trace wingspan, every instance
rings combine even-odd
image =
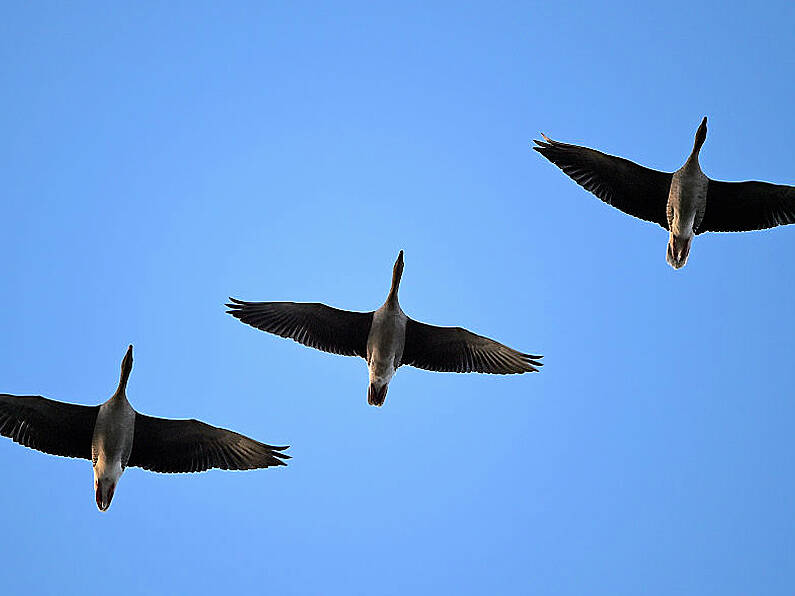
[[[623,158],[606,154],[590,148],[555,141],[544,136],[545,141],[533,141],[538,145],[533,148],[558,167],[578,184],[608,204],[632,216],[656,223],[667,230],[668,226],[666,209],[672,174],[647,168]]]
[[[466,373],[471,372],[498,374],[519,374],[527,372],[537,372],[542,356],[524,354],[491,339],[478,335],[459,327],[438,327],[408,319],[406,327],[405,345],[402,358],[402,364],[433,371]]]
[[[282,452],[288,446],[274,446],[262,443],[235,432],[212,426],[196,420],[177,420],[157,418],[136,413],[133,445],[128,465],[162,473],[184,473],[199,472],[214,468],[229,470],[246,470],[286,465],[284,460],[291,458]]]
[[[18,396],[0,393],[0,435],[10,438],[21,445],[53,455],[92,460],[92,439],[99,406],[88,406],[57,401],[39,396]]]
[[[795,187],[755,181],[735,182],[726,182],[710,180],[707,195],[707,204],[705,214],[697,233],[710,231],[717,232],[748,231],[764,229],[795,223]]]
[[[230,298],[228,313],[245,323],[261,330],[291,339],[304,345],[324,351],[342,355],[366,357],[367,340],[372,322],[374,312],[357,312],[341,310],[319,303],[269,302],[247,302]]]

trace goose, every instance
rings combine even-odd
[[[120,478],[127,467],[137,467],[160,473],[200,472],[213,468],[229,470],[244,470],[286,465],[283,460],[291,457],[281,452],[289,447],[267,445],[237,433],[212,426],[196,420],[155,418],[135,411],[126,398],[126,388],[133,363],[133,346],[130,344],[122,361],[120,381],[114,394],[101,405],[91,406],[62,402],[39,396],[23,396],[0,394],[0,434],[24,446],[52,455],[92,460],[96,503],[100,511],[107,511]]]
[[[707,118],[704,117],[696,132],[692,151],[682,167],[673,173],[664,172],[646,168],[626,159],[606,154],[590,148],[555,141],[542,134],[544,141],[535,140],[533,148],[558,167],[578,184],[605,202],[632,216],[659,224],[670,233],[665,260],[677,270],[686,264],[694,235],[706,232],[734,232],[758,230],[795,223],[795,187],[755,181],[727,182],[710,179],[702,171],[699,164],[699,154],[707,136]]]
[[[404,267],[404,256],[401,250],[393,267],[392,282],[385,302],[377,311],[357,312],[342,310],[318,303],[274,302],[248,302],[230,297],[226,312],[252,327],[290,339],[309,347],[340,355],[358,356],[366,359],[369,371],[368,404],[378,407],[384,404],[390,379],[402,364],[432,371],[465,373],[518,374],[538,371],[541,356],[522,353],[495,341],[459,327],[439,327],[415,321],[404,313],[398,302],[398,290]]]

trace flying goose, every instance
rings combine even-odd
[[[377,311],[357,312],[341,310],[319,303],[269,302],[247,302],[230,297],[227,312],[247,324],[264,331],[288,338],[307,346],[331,353],[366,358],[369,371],[368,404],[383,406],[389,383],[397,368],[404,364],[432,371],[468,373],[517,374],[538,370],[540,356],[524,354],[488,338],[478,335],[459,327],[438,327],[419,322],[407,317],[398,303],[398,290],[404,266],[402,249],[394,265],[391,288],[384,304]]]
[[[117,484],[126,467],[131,466],[162,473],[199,472],[214,468],[233,470],[244,470],[286,465],[282,460],[291,457],[279,452],[288,448],[264,444],[237,433],[212,426],[196,420],[173,420],[152,417],[135,412],[127,400],[126,387],[133,363],[133,346],[130,345],[122,361],[119,385],[114,394],[102,405],[90,406],[61,402],[38,396],[21,396],[0,394],[0,434],[24,446],[54,455],[92,460],[93,464],[96,502],[100,512],[109,508]]]
[[[628,160],[584,147],[555,141],[542,134],[546,141],[535,141],[535,149],[580,185],[605,202],[630,215],[658,224],[670,232],[666,258],[667,262],[676,269],[683,267],[687,261],[693,235],[708,232],[732,232],[758,230],[795,223],[795,187],[754,181],[736,182],[725,182],[709,179],[701,170],[698,158],[707,133],[707,120],[705,116],[696,132],[693,150],[682,167],[673,173],[663,172],[646,168]]]

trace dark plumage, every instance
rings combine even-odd
[[[0,435],[7,437],[22,445],[48,454],[73,458],[92,460],[92,437],[97,416],[100,406],[88,406],[57,401],[38,396],[17,396],[6,394],[0,394]]]
[[[194,419],[186,420],[163,419],[136,413],[133,445],[128,465],[160,473],[187,473],[200,472],[215,468],[226,470],[247,470],[286,465],[283,461],[291,457],[281,452],[288,447],[264,444],[236,432],[212,426]]]
[[[132,366],[132,345],[123,359],[121,377],[118,389],[105,403],[94,407],[57,401],[38,396],[18,396],[0,393],[0,435],[10,438],[21,445],[53,455],[91,460],[93,464],[98,507],[103,511],[108,508],[116,485],[126,467],[131,466],[162,473],[199,472],[213,468],[229,470],[245,470],[284,465],[289,456],[281,452],[287,448],[264,444],[235,432],[211,426],[196,420],[173,420],[152,417],[135,412],[126,399],[126,385]]]
[[[438,327],[419,322],[407,317],[398,304],[397,293],[403,269],[403,252],[401,251],[395,264],[391,289],[384,305],[374,312],[355,312],[342,310],[318,303],[272,302],[249,302],[230,298],[228,313],[245,323],[261,330],[294,340],[309,347],[337,354],[362,357],[367,360],[370,373],[370,386],[368,390],[368,402],[373,405],[383,405],[388,383],[397,368],[404,364],[432,371],[465,373],[472,372],[499,374],[515,374],[538,371],[540,356],[521,353],[500,343],[458,327]]]
[[[533,148],[558,167],[578,184],[608,204],[632,216],[656,223],[668,230],[666,209],[672,174],[650,169],[623,158],[606,154],[590,148],[555,141],[544,136],[545,141],[533,141],[538,144]]]
[[[357,312],[341,310],[319,303],[272,302],[247,302],[230,297],[231,302],[225,305],[231,310],[226,311],[242,322],[261,330],[291,339],[308,347],[340,355],[366,357],[367,337],[373,320],[373,312]]]
[[[656,223],[671,233],[667,258],[675,268],[682,267],[686,262],[692,236],[706,232],[733,232],[757,230],[795,223],[795,187],[754,181],[738,182],[725,182],[709,179],[702,173],[698,161],[699,152],[706,138],[708,120],[704,118],[697,132],[693,150],[682,168],[672,173],[658,171],[644,167],[623,158],[606,154],[590,148],[559,142],[544,136],[544,141],[536,140],[533,148],[558,167],[578,184],[605,202],[632,216]]]

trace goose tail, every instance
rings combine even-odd
[[[666,260],[673,268],[678,269],[682,268],[686,263],[688,258],[692,240],[692,236],[678,236],[671,231],[666,254]]]
[[[380,407],[384,404],[388,388],[388,384],[379,385],[371,382],[368,388],[368,404],[375,406]]]

